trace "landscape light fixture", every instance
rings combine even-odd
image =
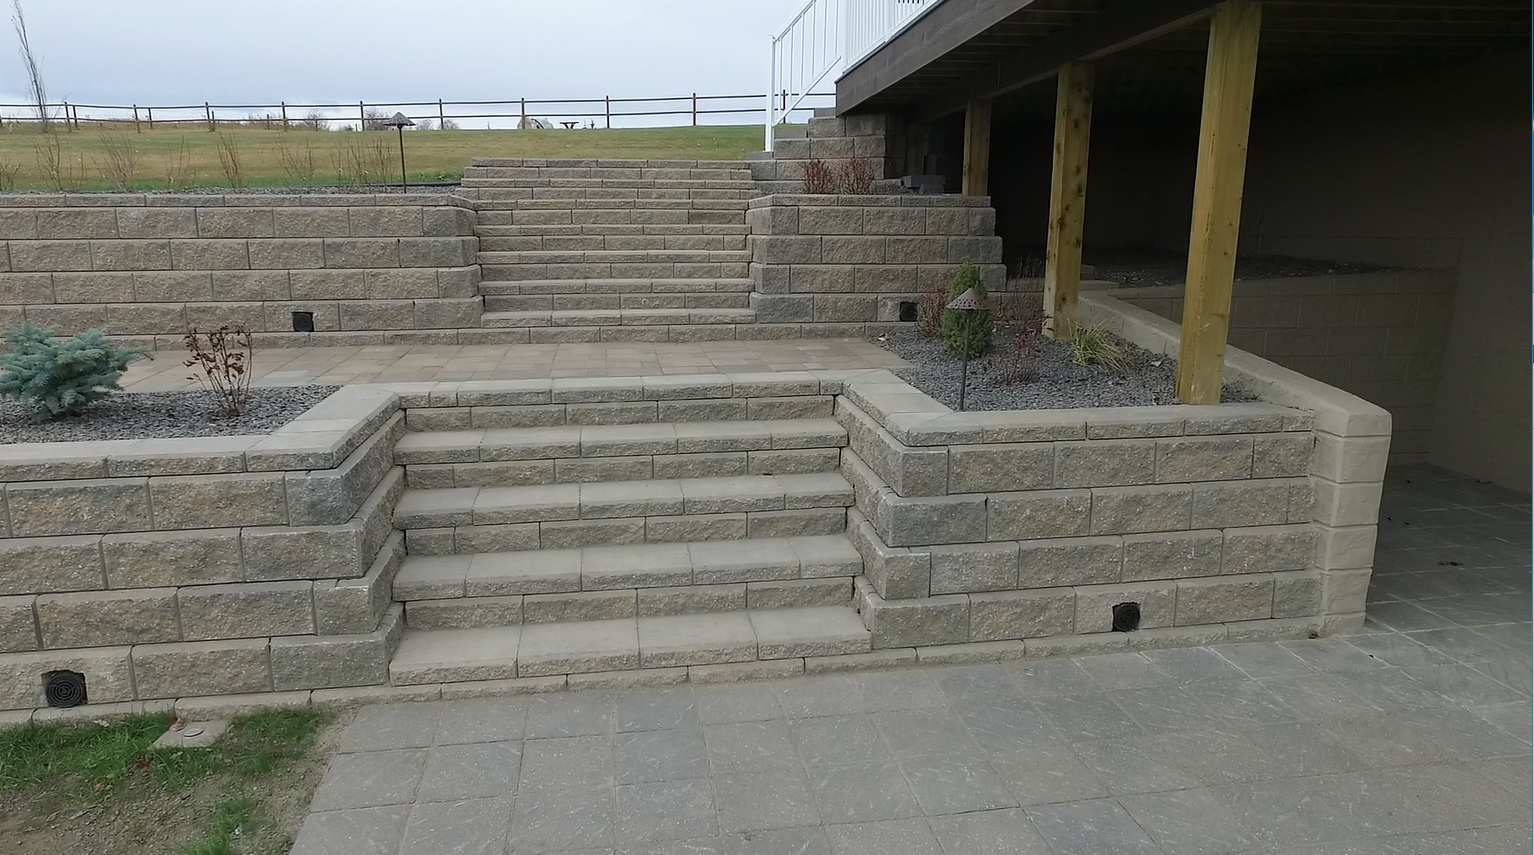
[[[946,305],[946,309],[967,313],[972,313],[981,309],[982,305],[976,293],[974,288],[969,288]],[[969,359],[969,342],[964,340],[962,350],[961,385],[958,410],[964,412],[967,387],[967,371]]]
[[[405,158],[403,138],[403,129],[408,126],[412,126],[416,124],[402,113],[397,112],[383,125],[396,128],[399,135],[402,192],[407,192],[408,184],[406,177]]]

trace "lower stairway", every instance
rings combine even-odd
[[[831,416],[829,396],[735,401],[727,413],[701,402],[676,401],[662,412],[670,421],[617,424],[515,425],[536,418],[535,408],[501,408],[492,427],[406,433],[396,447],[396,463],[405,467],[408,488],[395,509],[395,526],[404,530],[408,554],[393,583],[393,599],[403,604],[406,630],[390,665],[390,681],[398,686],[748,663],[869,652],[870,635],[853,606],[853,579],[864,571],[861,559],[844,532],[853,489],[836,469],[848,433]]]

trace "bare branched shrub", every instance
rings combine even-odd
[[[288,180],[295,185],[311,184],[314,180],[318,166],[315,147],[312,140],[305,140],[300,144],[280,143],[277,150],[279,162]]]
[[[55,135],[47,134],[33,144],[39,168],[53,188],[60,191],[67,189],[71,182],[61,140]]]
[[[0,192],[12,192],[17,188],[18,180],[21,170],[20,162],[0,161]]]
[[[1038,377],[1044,317],[1041,302],[1037,294],[992,295],[991,304],[992,316],[998,329],[1002,329],[1009,336],[1009,345],[997,356],[1000,362],[999,373],[1003,382],[1013,383],[1030,382]]]
[[[806,194],[831,194],[836,192],[838,183],[836,174],[832,167],[824,161],[817,159],[813,159],[803,162],[803,180]]]
[[[216,136],[216,149],[219,159],[222,172],[229,185],[236,188],[243,187],[244,179],[242,168],[240,142],[235,134],[219,133]]]
[[[872,161],[867,159],[852,159],[841,162],[836,169],[836,193],[849,195],[867,195],[872,192],[875,172]]]
[[[942,318],[948,300],[947,289],[940,285],[927,287],[921,294],[918,306],[918,331],[923,337],[935,338],[941,334]]]
[[[414,130],[423,131],[430,131],[434,129],[435,125],[433,121],[429,119],[424,119],[417,121]]]
[[[36,112],[39,125],[44,134],[51,130],[51,118],[48,112],[46,87],[42,75],[39,62],[30,42],[27,26],[20,0],[12,0],[12,16],[11,21],[18,40],[18,50],[28,77],[28,91],[29,99]]]
[[[386,179],[392,162],[389,141],[385,134],[351,134],[342,136],[332,153],[331,159],[338,183],[353,185],[364,185],[378,183]]]
[[[328,129],[328,125],[325,115],[318,110],[309,110],[298,123],[300,127],[311,130],[318,131],[324,131]]]
[[[114,131],[101,133],[99,139],[103,154],[103,160],[97,164],[99,169],[117,189],[127,191],[137,176],[138,164],[138,152],[134,149],[130,137],[122,133]]]
[[[195,372],[187,378],[196,381],[212,394],[217,402],[220,414],[226,417],[234,417],[243,413],[248,403],[253,355],[251,334],[242,327],[225,325],[204,334],[193,327],[183,338],[183,343],[191,356],[182,364]]]
[[[362,130],[377,130],[387,128],[386,123],[390,116],[381,110],[374,108],[366,108],[363,113]]]
[[[1044,276],[1046,264],[1044,257],[1028,254],[1014,262],[1009,278],[1037,279]]]
[[[440,123],[439,130],[460,130],[459,124],[450,118],[443,118]]]
[[[177,147],[170,151],[165,161],[164,172],[164,178],[167,185],[172,189],[186,188],[196,182],[197,171],[192,161],[192,151],[186,138],[183,134],[179,139]]]

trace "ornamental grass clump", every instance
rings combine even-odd
[[[19,399],[54,417],[78,414],[91,404],[121,390],[119,379],[131,361],[144,356],[142,352],[119,348],[108,342],[101,330],[88,330],[71,338],[56,341],[54,331],[27,322],[7,334],[7,350],[0,358],[0,395]]]
[[[978,269],[973,263],[965,262],[951,282],[948,295],[950,300],[973,288],[982,308],[971,311],[945,309],[943,313],[942,332],[945,351],[951,356],[977,358],[987,353],[991,346],[994,327],[990,311],[987,305],[987,294],[983,280]]]
[[[1128,367],[1128,357],[1124,349],[1109,331],[1098,325],[1076,325],[1071,340],[1074,363],[1081,366],[1097,366],[1116,373],[1123,373]]]

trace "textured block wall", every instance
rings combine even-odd
[[[985,197],[935,196],[863,196],[780,194],[752,199],[746,215],[751,231],[753,306],[761,323],[887,324],[901,321],[901,303],[915,303],[924,289],[945,288],[966,261],[978,266],[989,289],[1005,288],[1005,273],[1001,261],[1001,239],[994,236],[995,214]]]
[[[226,323],[242,325],[269,345],[294,336],[294,312],[310,313],[315,332],[330,333],[471,328],[479,325],[480,307],[473,210],[448,196],[303,195],[155,196],[103,194],[0,196],[0,327],[29,320],[68,335],[94,327],[146,347],[178,347],[178,337],[191,327],[210,329]]]
[[[1233,297],[1229,340],[1232,345],[1348,391],[1390,411],[1393,421],[1391,462],[1423,463],[1431,450],[1435,411],[1456,285],[1452,271],[1406,270],[1344,275],[1238,281]],[[1181,287],[1112,290],[1112,295],[1123,301],[1179,323],[1183,309]]]

